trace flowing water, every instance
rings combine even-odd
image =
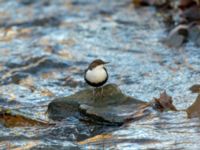
[[[0,95],[0,105],[6,107],[14,109],[21,107],[19,111],[32,118],[38,119],[47,120],[45,113],[47,108],[47,104],[57,96],[66,96],[87,87],[83,79],[83,73],[88,64],[94,59],[99,58],[111,62],[108,66],[109,78],[109,82],[118,84],[122,91],[131,96],[148,102],[165,90],[173,97],[174,103],[179,110],[188,108],[194,101],[197,95],[191,93],[188,89],[194,84],[199,83],[200,79],[200,50],[190,42],[180,49],[169,48],[162,44],[161,39],[166,36],[166,29],[161,16],[153,7],[135,8],[130,0],[59,0],[55,1],[45,0],[41,1],[33,0],[0,0],[0,74],[1,78]],[[126,126],[120,127],[111,132],[112,137],[95,142],[83,145],[77,145],[75,133],[79,132],[83,137],[87,137],[88,132],[83,125],[78,131],[76,128],[78,121],[74,118],[58,123],[55,127],[43,128],[45,127],[7,128],[1,125],[0,136],[0,149],[23,147],[35,149],[41,148],[48,149],[151,149],[190,149],[194,150],[200,148],[200,124],[199,119],[188,119],[186,112],[168,112],[152,115],[147,118],[133,122]]]

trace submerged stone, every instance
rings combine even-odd
[[[120,89],[114,84],[108,84],[103,87],[103,96],[98,96],[97,94],[101,95],[100,94],[102,89],[101,88],[96,90],[96,94],[95,98],[94,98],[92,89],[86,89],[78,92],[72,95],[65,97],[57,98],[50,103],[48,107],[48,113],[50,118],[54,120],[60,120],[71,116],[75,116],[80,117],[80,118],[94,123],[98,123],[103,124],[101,123],[114,124],[121,124],[128,118],[138,111],[143,106],[147,103],[126,95],[122,93]]]

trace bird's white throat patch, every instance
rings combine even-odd
[[[104,65],[100,65],[96,67],[91,70],[87,70],[86,75],[86,79],[91,82],[94,83],[98,83],[102,82],[106,79],[107,75],[105,70],[104,67],[103,69]]]

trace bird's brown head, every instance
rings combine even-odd
[[[103,65],[108,63],[109,62],[104,62],[104,61],[100,59],[97,59],[95,60],[90,64],[88,68],[91,70],[92,69],[100,65]]]

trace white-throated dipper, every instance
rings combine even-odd
[[[96,88],[100,87],[106,83],[108,79],[108,73],[105,67],[105,63],[106,64],[109,62],[104,62],[104,61],[100,59],[97,59],[93,61],[85,71],[84,78],[87,84]],[[93,89],[93,97],[94,95],[95,89]],[[101,91],[101,96],[103,92],[103,91]],[[101,89],[103,90],[103,88]]]

